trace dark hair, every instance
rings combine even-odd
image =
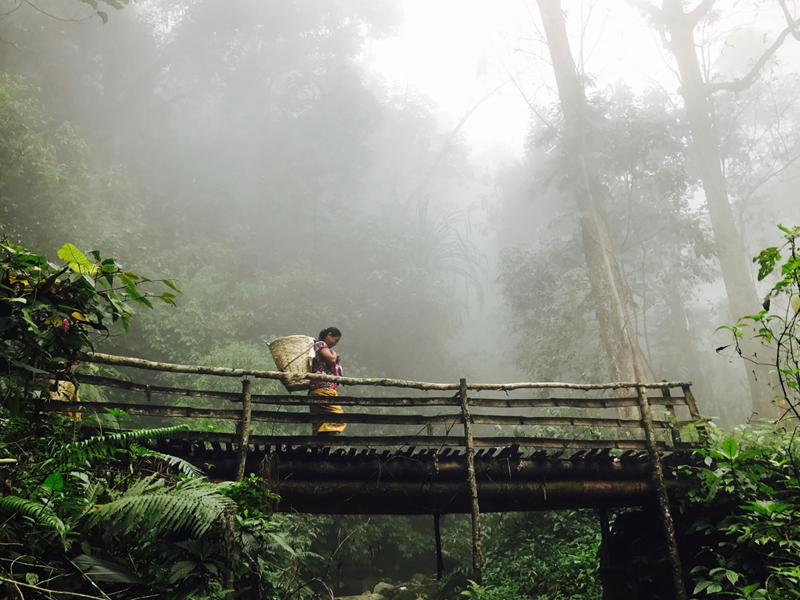
[[[318,341],[324,341],[328,334],[334,337],[340,337],[342,336],[341,332],[338,328],[334,327],[329,327],[324,329],[320,332],[318,337]]]

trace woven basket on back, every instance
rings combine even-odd
[[[294,335],[276,339],[268,345],[277,367],[280,371],[297,375],[304,375],[311,370],[311,362],[314,356],[313,348],[315,339],[304,335]],[[283,382],[288,391],[295,391],[307,389],[309,385],[308,379],[296,382]]]

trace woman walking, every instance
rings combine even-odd
[[[342,370],[340,357],[333,349],[339,342],[342,334],[338,328],[328,327],[320,332],[314,346],[314,356],[311,369],[312,373],[336,376],[342,376]],[[338,396],[337,384],[333,382],[312,380],[309,386],[308,396],[317,396],[334,397]],[[345,429],[346,424],[340,423],[314,422],[312,426],[312,435],[337,435]],[[311,414],[342,414],[343,410],[338,405],[326,404],[310,404],[310,410]]]

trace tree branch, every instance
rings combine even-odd
[[[97,596],[92,596],[79,593],[72,591],[51,590],[34,585],[19,582],[15,580],[0,576],[0,581],[13,584],[16,586],[21,586],[32,589],[45,594],[52,598],[63,595],[70,595],[75,597],[84,598],[95,600],[104,600]]]
[[[656,20],[660,21],[662,17],[662,11],[650,2],[643,0],[626,0],[628,4],[629,4],[651,15]]]
[[[776,52],[789,34],[793,35],[800,34],[800,19],[791,22],[789,26],[783,30],[776,40],[764,53],[754,65],[748,74],[741,78],[730,82],[724,82],[710,83],[706,85],[707,91],[713,93],[723,90],[735,92],[743,91],[752,85],[761,69]]]
[[[716,2],[716,0],[702,0],[694,9],[687,14],[687,19],[691,22],[693,26],[700,22],[708,13]]]
[[[794,21],[792,14],[789,10],[785,0],[779,0],[782,9],[788,26],[791,26]],[[792,34],[794,38],[800,40],[800,31],[794,31]]]

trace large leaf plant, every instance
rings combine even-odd
[[[142,289],[143,284],[158,283],[126,270],[113,258],[104,258],[96,251],[85,254],[72,244],[66,244],[57,252],[62,263],[56,264],[25,248],[2,240],[0,247],[0,379],[6,404],[16,413],[21,397],[38,397],[46,383],[53,378],[68,379],[80,351],[92,350],[97,339],[110,334],[110,327],[117,322],[126,332],[137,305],[152,308],[152,298],[173,306],[180,291],[170,279],[160,280],[168,289],[156,294]]]

